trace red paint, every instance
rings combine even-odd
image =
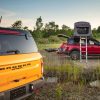
[[[16,31],[6,30],[0,30],[0,34],[10,34],[15,35],[19,35],[20,33]]]
[[[75,50],[80,51],[80,44],[79,43],[75,44],[75,43],[70,44],[67,42],[63,43],[62,43],[60,47],[60,51],[57,52],[60,53],[64,54],[62,53],[66,54],[70,54],[71,52],[71,51]],[[93,44],[89,44],[89,42],[87,46],[87,51],[88,55],[97,55],[98,54],[99,56],[100,52],[100,45]],[[86,45],[82,45],[82,52],[80,53],[85,54],[86,52]],[[88,39],[88,41],[90,40],[92,39]],[[93,39],[92,41],[94,41]],[[96,40],[95,39],[95,41],[96,41]]]

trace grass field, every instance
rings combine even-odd
[[[58,44],[37,44],[39,50],[41,50],[49,48],[59,48],[61,44],[60,43]]]

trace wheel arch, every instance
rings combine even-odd
[[[69,56],[73,51],[77,51],[80,52],[80,50],[76,48],[74,49],[73,49],[69,52]]]

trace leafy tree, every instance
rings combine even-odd
[[[55,29],[56,31],[59,30],[59,25],[55,25]]]
[[[66,30],[64,31],[71,29],[69,27],[63,24],[62,26],[62,30]]]
[[[12,24],[12,28],[16,28],[21,29],[22,27],[22,22],[23,21],[19,20],[17,21]]]
[[[49,22],[48,24],[45,24],[45,28],[46,30],[50,30],[57,31],[59,29],[59,25],[55,24],[55,22],[51,21],[53,22]]]
[[[69,36],[71,36],[73,34],[73,30],[69,27],[68,26],[63,24],[62,27],[62,28],[61,32],[66,35]]]
[[[98,26],[97,31],[99,34],[100,32],[100,26]]]
[[[41,15],[38,19],[37,17],[36,26],[36,30],[41,30],[41,29],[43,25]]]
[[[46,32],[50,29],[49,26],[50,25],[46,23],[44,29]]]
[[[49,28],[53,30],[55,30],[55,22],[49,22]]]
[[[37,18],[35,26],[36,25],[35,27],[32,35],[36,37],[37,38],[42,38],[43,36],[42,28],[43,26],[41,15],[39,18]]]
[[[53,20],[52,22],[46,23],[44,29],[45,32],[44,37],[47,37],[53,35],[57,35],[59,30],[59,25],[55,24],[55,22]]]
[[[95,27],[92,31],[94,37],[98,36],[97,35],[97,31]]]

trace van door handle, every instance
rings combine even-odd
[[[12,81],[16,82],[19,82],[21,80],[19,79],[17,79]]]
[[[18,79],[13,80],[13,82],[18,82],[24,79],[26,79],[26,77],[22,77],[24,78]]]

